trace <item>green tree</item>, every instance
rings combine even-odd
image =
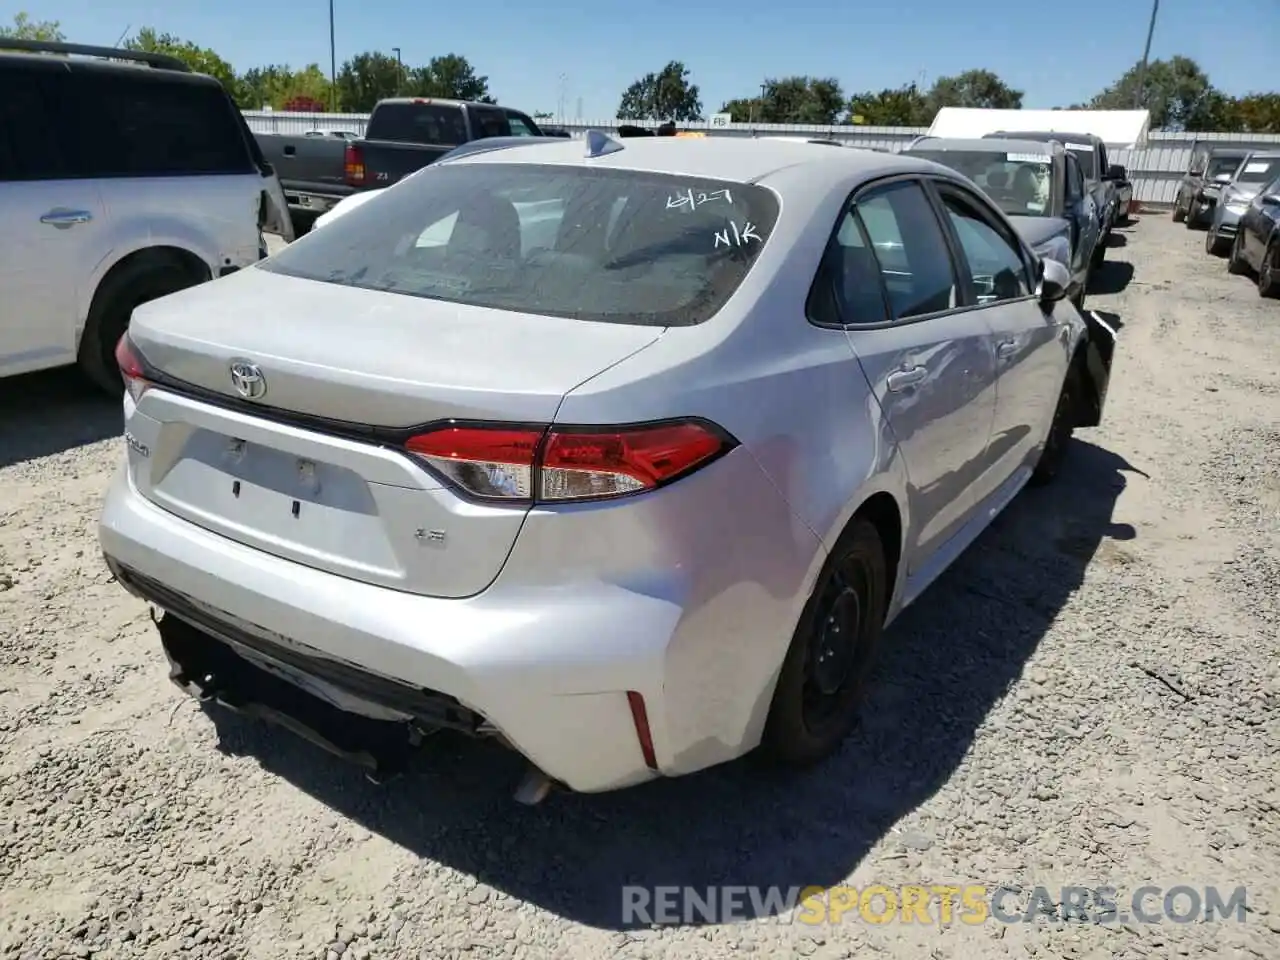
[[[774,124],[788,124],[833,125],[845,109],[845,98],[837,79],[802,76],[765,79],[760,97],[730,100],[722,106],[721,111],[729,113],[733,122],[754,122]]]
[[[681,61],[670,61],[660,72],[646,74],[631,84],[622,95],[617,113],[617,119],[634,120],[669,120],[688,121],[701,119],[702,107],[698,85],[689,83],[689,71]]]
[[[396,59],[381,53],[372,51],[359,54],[342,64],[337,76],[337,91],[340,111],[352,113],[369,113],[378,100],[394,97],[400,93],[406,79],[404,69]]]
[[[183,61],[195,72],[215,77],[235,97],[238,92],[238,80],[234,70],[230,64],[209,48],[203,48],[168,33],[158,33],[152,28],[146,27],[125,41],[125,48],[134,51],[165,54]]]
[[[407,95],[490,103],[497,102],[488,92],[488,76],[478,76],[469,61],[461,55],[452,53],[432,58],[426,66],[410,71],[407,80]]]
[[[1137,63],[1089,102],[1088,108],[1095,109],[1129,110],[1143,107],[1150,112],[1151,128],[1172,130],[1213,131],[1233,124],[1231,101],[1214,88],[1208,76],[1193,59],[1182,56],[1175,56],[1167,60],[1157,60],[1149,62],[1143,83],[1141,62]]]
[[[994,109],[1018,109],[1022,108],[1023,92],[1009,87],[996,73],[983,69],[972,69],[954,76],[938,77],[927,95],[931,114],[928,122],[932,122],[932,115],[943,107],[952,107]]]
[[[898,88],[887,88],[878,92],[866,91],[853,95],[847,105],[846,123],[874,126],[895,127],[915,127],[928,126],[932,119],[934,112],[930,107],[925,95],[921,93],[915,83]]]
[[[14,15],[12,24],[8,26],[0,26],[0,40],[7,38],[12,39],[28,40],[50,42],[61,42],[65,40],[65,36],[60,28],[60,21],[32,21],[26,12],[19,12]]]
[[[1251,93],[1235,101],[1233,108],[1238,127],[1241,131],[1253,133],[1280,133],[1280,91],[1269,93]]]

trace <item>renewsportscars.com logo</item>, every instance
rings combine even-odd
[[[768,887],[728,886],[698,888],[674,886],[622,887],[622,923],[631,924],[732,923],[775,916],[780,922],[816,925],[854,921],[880,925],[895,923],[944,926],[956,923],[978,925],[992,921],[1006,924],[1048,922],[1082,922],[1098,924],[1215,922],[1219,919],[1243,923],[1246,917],[1246,888],[1240,885],[1227,892],[1215,886],[1139,886],[1127,895],[1111,886],[1064,886],[1060,888],[943,884],[889,886],[874,884],[859,888],[851,886]]]

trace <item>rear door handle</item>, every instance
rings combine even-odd
[[[1017,340],[1007,340],[997,344],[997,357],[1002,360],[1011,358],[1017,353],[1019,345]]]
[[[886,381],[887,389],[892,392],[901,392],[923,381],[927,375],[927,369],[923,366],[918,365],[913,367],[901,369],[889,374]]]
[[[57,208],[47,212],[39,218],[41,223],[54,226],[61,229],[65,229],[77,224],[86,223],[92,221],[92,216],[88,211],[80,210],[72,210],[64,208]]]

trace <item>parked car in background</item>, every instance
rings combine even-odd
[[[497,137],[474,141],[458,146],[439,159],[436,163],[472,153],[500,149],[513,146],[535,143],[560,142],[564,139],[551,134],[540,137]],[[339,217],[381,194],[383,190],[370,190],[349,195],[316,219],[312,229],[316,229],[333,221]]]
[[[1193,150],[1187,172],[1180,181],[1172,215],[1174,222],[1185,222],[1189,228],[1208,222],[1222,185],[1230,181],[1233,174],[1249,151],[1245,147],[1226,145],[1222,146],[1200,145]]]
[[[1221,256],[1232,248],[1241,216],[1266,185],[1280,174],[1280,150],[1266,151],[1252,151],[1241,161],[1230,180],[1222,185],[1218,201],[1213,207],[1211,220],[1206,238],[1206,250],[1210,255]]]
[[[1097,135],[1076,133],[1037,131],[1002,131],[986,135],[986,138],[1048,141],[1058,141],[1077,158],[1087,187],[1098,209],[1102,232],[1099,242],[1093,247],[1092,265],[1097,268],[1103,263],[1111,232],[1118,215],[1116,183],[1127,178],[1127,172],[1123,166],[1110,163],[1106,143]]]
[[[1135,208],[1133,182],[1129,179],[1127,169],[1125,175],[1114,183],[1116,198],[1116,213],[1113,224],[1118,225],[1128,223]]]
[[[4,39],[0,53],[0,241],[0,377],[76,363],[101,388],[118,394],[122,387],[113,349],[138,305],[250,266],[266,255],[263,229],[291,236],[282,190],[226,90],[213,78],[192,73],[181,61],[156,54],[74,44]]]
[[[1087,190],[1076,155],[1055,141],[984,139],[951,139],[925,136],[917,139],[900,154],[936,161],[957,171],[976,183],[1006,215],[1022,237],[1039,256],[1056,259],[1069,269],[1072,278],[1070,296],[1079,308],[1083,306],[1094,249],[1103,234],[1102,214],[1092,194]]]
[[[1250,271],[1255,272],[1260,296],[1280,298],[1280,172],[1260,189],[1241,213],[1228,261],[1228,271],[1238,275]]]
[[[212,701],[279,720],[380,774],[393,773],[425,734],[444,728],[498,740],[526,756],[533,769],[521,796],[538,800],[553,781],[580,791],[603,791],[716,765],[759,747],[781,763],[810,765],[835,751],[855,724],[883,630],[962,553],[1026,484],[1055,478],[1074,429],[1100,423],[1115,341],[1105,323],[1063,301],[1071,278],[1061,263],[1036,257],[1000,210],[962,175],[919,158],[739,138],[616,140],[594,130],[580,140],[480,152],[437,163],[247,272],[139,309],[117,355],[130,387],[124,403],[127,458],[106,497],[98,534],[109,566],[123,587],[164,610],[156,625],[177,684]]]
[[[396,98],[378,101],[369,117],[364,136],[355,139],[266,133],[256,135],[264,156],[278,168],[291,212],[301,233],[310,228],[317,217],[354,192],[386,187],[441,157],[458,144],[490,137],[543,135],[534,121],[524,113],[499,105],[430,98]]]

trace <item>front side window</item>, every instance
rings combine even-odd
[[[515,136],[541,136],[536,124],[527,117],[509,110],[505,111],[510,135]]]
[[[472,106],[468,108],[471,123],[473,138],[482,139],[496,137],[506,137],[512,135],[512,130],[506,113],[502,109],[477,107]]]
[[[222,86],[192,77],[156,76],[157,71],[136,69],[104,71],[71,70],[60,75],[58,116],[73,123],[78,140],[72,160],[77,177],[150,177],[246,174],[255,169],[234,105]]]
[[[885,187],[875,188],[861,195],[855,202],[854,209],[873,248],[888,295],[894,319],[901,320],[954,308],[957,304],[956,287],[950,253],[940,225],[922,185],[915,181],[902,181]]]
[[[1205,178],[1211,180],[1221,175],[1229,176],[1235,172],[1243,158],[1238,155],[1215,155],[1210,158],[1204,174]]]
[[[962,270],[967,266],[978,303],[983,305],[1030,296],[1032,291],[1026,265],[1016,242],[982,210],[978,202],[952,187],[940,188],[942,200],[964,255],[965,264],[961,265]]]
[[[463,162],[428,167],[396,188],[393,201],[374,200],[286,248],[260,266],[264,270],[324,282],[474,306],[586,320],[659,325],[694,325],[714,315],[739,285],[770,238],[780,208],[774,193],[760,186],[685,176],[565,165]]]
[[[1084,187],[1083,176],[1078,162],[1073,154],[1067,153],[1064,157],[1067,181],[1068,196],[1071,201],[1077,201],[1084,195]]]

